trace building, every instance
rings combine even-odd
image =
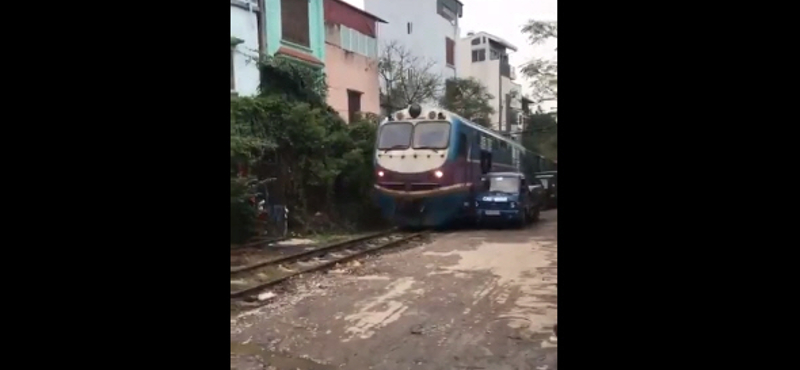
[[[310,66],[324,69],[325,43],[323,8],[323,0],[231,0],[231,34],[232,38],[231,59],[231,90],[241,95],[252,95],[256,93],[259,82],[259,73],[255,62],[260,54],[267,54],[278,57],[287,57]],[[263,15],[261,9],[262,5],[267,10]],[[283,19],[292,20],[283,23]]]
[[[259,71],[254,61],[258,59],[260,38],[259,30],[261,25],[259,21],[260,13],[257,0],[231,0],[231,94],[245,96],[256,95],[259,84]]]
[[[357,112],[380,113],[380,89],[378,68],[378,46],[379,24],[387,22],[377,17],[340,0],[324,0],[326,78],[328,86],[328,102],[348,123],[352,122]]]
[[[557,112],[557,99],[552,99],[554,100],[549,100],[541,103],[540,108],[544,111],[549,113],[553,113]],[[557,77],[552,77],[549,81],[549,87],[551,91],[553,96],[557,96]]]
[[[503,39],[485,32],[471,33],[459,40],[458,50],[460,50],[457,67],[461,78],[473,77],[482,83],[494,97],[491,103],[496,112],[491,116],[490,121],[494,130],[505,132],[511,132],[519,121],[519,115],[522,109],[521,92],[521,85],[515,81],[517,77],[515,68],[509,65],[508,51],[517,51],[516,47]]]
[[[266,29],[267,39],[266,49],[270,55],[288,57],[314,67],[324,69],[325,51],[325,38],[323,0],[259,0],[266,3],[267,13]]]
[[[379,53],[383,45],[393,41],[398,42],[417,57],[427,58],[435,63],[432,72],[441,76],[443,81],[458,76],[456,62],[458,55],[456,44],[460,34],[458,20],[463,14],[463,4],[457,0],[364,0],[365,10],[386,20],[388,24],[381,29],[381,37],[379,44]]]

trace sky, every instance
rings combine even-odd
[[[461,36],[465,37],[468,31],[479,32],[483,31],[497,36],[506,40],[517,47],[518,51],[510,53],[510,64],[519,70],[520,65],[534,57],[556,58],[555,49],[558,43],[554,40],[536,47],[529,45],[525,34],[521,33],[521,27],[530,19],[546,21],[557,21],[557,0],[460,0],[463,5],[463,16],[459,21]],[[518,82],[522,85],[523,93],[529,92],[529,84],[518,74]],[[355,6],[364,9],[364,0],[343,0]]]

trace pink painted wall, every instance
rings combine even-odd
[[[326,39],[325,62],[326,76],[328,87],[328,95],[327,102],[348,122],[348,89],[361,92],[361,111],[378,114],[380,110],[379,93],[379,80],[377,66],[377,60],[355,53],[345,51],[336,45],[339,38],[333,40],[330,36]],[[331,36],[339,34],[329,30],[328,34]],[[334,28],[330,25],[325,26],[329,27]]]

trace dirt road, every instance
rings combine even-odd
[[[288,292],[279,293],[274,302],[257,310],[243,313],[231,320],[231,368],[292,370],[367,369],[385,370],[430,369],[552,370],[557,368],[556,345],[548,341],[557,317],[556,238],[557,216],[555,210],[542,213],[542,221],[524,230],[469,230],[436,235],[428,244],[362,261],[358,266],[302,278],[293,284]]]

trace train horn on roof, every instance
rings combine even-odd
[[[411,117],[415,119],[416,118],[420,115],[422,110],[420,106],[417,104],[412,104],[409,108],[409,110],[408,110]]]

